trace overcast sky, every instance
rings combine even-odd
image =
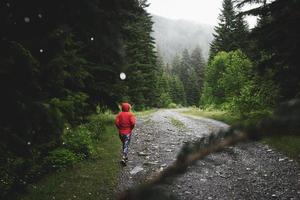
[[[197,22],[213,25],[217,25],[218,21],[218,17],[220,13],[222,6],[222,0],[147,0],[150,5],[147,9],[150,13],[161,16],[173,19],[185,19]],[[251,28],[255,23],[255,18],[246,18]]]

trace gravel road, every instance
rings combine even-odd
[[[300,169],[298,163],[271,149],[267,146],[257,142],[249,142],[240,144],[217,153],[212,154],[188,168],[187,172],[168,184],[164,185],[164,190],[168,191],[179,199],[220,199],[224,200],[229,199],[300,199]],[[130,147],[129,160],[128,165],[124,167],[119,177],[119,183],[118,191],[123,191],[129,188],[137,185],[169,165],[174,161],[181,147],[185,142],[196,140],[220,129],[227,129],[229,125],[213,120],[204,118],[187,116],[180,113],[175,110],[159,110],[150,116],[145,118],[138,119],[137,125],[133,133],[132,142]],[[183,122],[178,125],[173,122]]]

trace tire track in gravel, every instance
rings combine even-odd
[[[281,154],[258,142],[248,142],[231,147],[221,152],[215,153],[208,156],[204,159],[199,161],[193,166],[189,167],[186,173],[176,179],[168,185],[164,185],[164,189],[179,199],[290,199],[300,199],[300,169],[297,162],[289,159]],[[157,173],[174,161],[181,147],[185,142],[196,140],[220,129],[227,129],[229,126],[221,122],[205,118],[187,116],[179,113],[175,110],[160,110],[146,118],[138,119],[136,128],[133,133],[132,141],[129,152],[129,160],[128,165],[124,167],[119,177],[119,181],[118,192],[123,191],[129,188],[137,185],[145,180],[155,173]],[[171,122],[172,118],[181,121],[185,126],[181,128],[174,126]]]

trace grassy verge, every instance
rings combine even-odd
[[[236,123],[239,122],[239,118],[230,113],[224,111],[216,110],[209,110],[211,111],[205,110],[201,110],[196,108],[192,108],[181,112],[185,114],[197,116],[210,118],[213,119],[224,122],[231,125]]]
[[[179,120],[175,119],[176,118],[171,118],[171,124],[179,129],[181,129],[185,128],[185,127],[184,123]]]
[[[275,135],[277,136],[266,137],[262,139],[262,143],[268,145],[273,148],[294,159],[300,160],[300,136],[296,135],[280,135],[282,136]],[[252,116],[248,119],[240,119],[239,117],[227,112],[215,110],[209,111],[197,109],[193,108],[182,112],[182,113],[190,115],[205,117],[210,118],[217,120],[222,121],[230,125],[236,124],[236,123],[240,122],[244,122],[245,120],[250,121],[257,121],[262,115],[257,114]]]
[[[152,109],[148,110],[135,112],[133,113],[137,116],[135,117],[146,117],[156,112],[158,109]]]
[[[83,200],[96,199],[100,200],[115,199],[115,190],[117,183],[117,178],[120,169],[119,162],[120,143],[112,118],[110,122],[106,124],[106,131],[101,136],[99,141],[96,146],[96,158],[84,161],[77,164],[73,167],[53,174],[50,174],[35,185],[30,185],[28,193],[19,199],[29,200],[33,199],[38,200],[50,200],[57,199],[61,200],[74,199],[81,199]]]
[[[296,135],[284,135],[280,136],[276,135],[276,136],[264,138],[262,142],[265,144],[269,145],[269,146],[274,148],[288,156],[288,157],[296,159],[299,161],[300,161],[300,136]]]

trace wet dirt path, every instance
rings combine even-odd
[[[164,189],[179,199],[290,199],[300,199],[300,169],[298,163],[290,159],[262,144],[255,142],[243,143],[227,149],[221,152],[212,154],[188,168],[187,172],[169,184],[164,185]],[[124,167],[119,177],[119,182],[118,191],[123,191],[140,183],[154,174],[162,170],[173,162],[182,145],[186,142],[195,140],[208,135],[213,131],[228,128],[228,125],[217,121],[204,118],[192,117],[181,114],[175,110],[160,110],[148,117],[139,119],[136,127],[133,133],[132,141],[129,152],[129,160],[128,165]]]

